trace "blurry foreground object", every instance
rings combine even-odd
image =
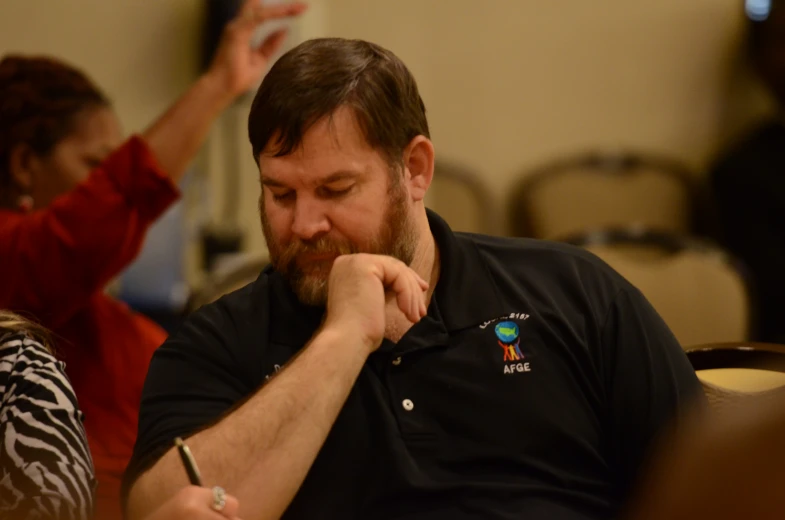
[[[595,231],[566,238],[569,243],[583,247],[600,257],[640,290],[663,318],[683,346],[722,341],[739,341],[748,339],[754,316],[754,311],[751,303],[749,282],[742,266],[721,249],[709,242],[675,234],[633,227]]]
[[[508,203],[511,210],[511,228],[514,235],[548,239],[558,239],[590,229],[635,224],[662,231],[692,233],[697,226],[695,222],[700,198],[689,171],[680,163],[671,159],[627,153],[616,154],[590,153],[557,161],[525,174],[514,189]]]
[[[669,438],[663,442],[647,479],[640,488],[641,492],[626,520],[780,520],[785,517],[785,418],[785,391],[779,390],[762,396],[745,398],[719,411],[715,409],[706,415],[697,414],[686,421],[678,436]]]

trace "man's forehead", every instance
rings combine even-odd
[[[364,133],[352,109],[344,106],[325,116],[308,126],[299,142],[289,155],[299,155],[299,158],[313,158],[324,154],[353,153],[360,151],[374,151],[368,143]],[[280,148],[281,133],[275,133],[260,155],[260,159],[273,158]]]
[[[281,184],[292,185],[296,184],[315,185],[332,182],[350,177],[362,177],[384,166],[384,161],[371,150],[356,150],[346,146],[318,148],[314,146],[305,146],[297,149],[290,154],[280,157],[262,156],[259,163],[261,181],[266,184]]]

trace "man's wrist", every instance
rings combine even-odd
[[[318,331],[316,335],[320,340],[340,348],[350,348],[356,350],[363,356],[367,357],[376,347],[371,340],[366,338],[357,327],[353,327],[352,324],[326,321]]]

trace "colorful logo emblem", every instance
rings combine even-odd
[[[519,327],[515,322],[509,321],[504,321],[496,324],[495,328],[495,332],[498,339],[499,346],[504,350],[504,361],[517,361],[525,358],[519,347],[520,340],[519,337]]]

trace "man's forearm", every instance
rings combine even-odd
[[[276,519],[281,516],[301,485],[349,394],[368,354],[368,349],[349,334],[334,330],[321,330],[297,357],[249,400],[214,426],[189,438],[188,443],[199,465],[205,486],[219,485],[238,498],[241,505],[239,518]],[[153,468],[141,476],[132,489],[129,498],[129,519],[141,520],[188,483],[185,472],[175,450],[170,450]]]
[[[141,135],[151,148],[161,167],[175,182],[179,180],[203,143],[213,122],[234,99],[234,94],[228,91],[218,77],[207,73],[197,81],[160,117]]]

